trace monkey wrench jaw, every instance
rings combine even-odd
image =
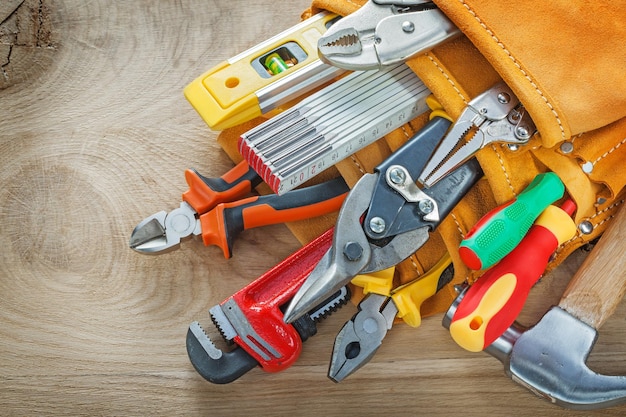
[[[284,323],[282,308],[293,296],[314,267],[331,245],[334,229],[330,229],[249,284],[219,304],[210,309],[212,319],[222,336],[234,346],[228,350],[222,350],[217,347],[198,322],[192,322],[187,334],[187,349],[190,361],[201,376],[211,382],[222,384],[232,382],[253,368],[259,366],[268,372],[277,372],[285,369],[296,361],[302,349],[302,343],[317,332],[316,323],[347,302],[350,296],[347,287],[340,288],[291,324]]]
[[[198,322],[194,321],[190,326],[187,335],[186,342],[186,346],[189,357],[192,364],[198,373],[204,378],[212,383],[221,384],[229,383],[237,379],[260,364],[242,348],[237,347],[232,350],[225,352],[215,346],[212,341]]]

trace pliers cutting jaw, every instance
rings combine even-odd
[[[431,1],[415,0],[370,0],[357,11],[334,24],[318,41],[318,49],[321,60],[333,66],[351,70],[371,70],[402,62],[414,55],[428,50],[460,33],[458,29]]]
[[[354,285],[365,284],[363,290],[366,295],[358,305],[358,312],[349,320],[344,325],[336,337],[328,375],[330,379],[336,382],[340,382],[355,372],[372,359],[388,332],[394,324],[394,319],[401,318],[412,327],[418,327],[421,323],[420,309],[423,302],[439,291],[453,279],[454,271],[450,256],[447,252],[430,270],[415,280],[400,286],[386,293],[384,285],[368,287],[368,280],[374,276],[368,275],[362,276],[357,282],[353,281]],[[393,280],[393,274],[386,278]]]
[[[163,253],[178,248],[182,240],[193,235],[196,236],[201,234],[201,226],[196,211],[186,202],[181,202],[180,207],[168,213],[164,211],[159,212],[146,218],[136,226],[131,235],[129,246],[136,251],[143,253],[152,254]]]
[[[370,293],[359,304],[359,312],[341,329],[336,338],[328,375],[331,380],[339,382],[358,370],[372,358],[381,345],[384,338],[393,325],[394,320],[398,311],[393,301],[387,296]]]

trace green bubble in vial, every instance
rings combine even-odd
[[[273,74],[271,75],[276,75],[288,69],[289,68],[285,61],[280,57],[278,53],[273,53],[266,57],[265,64],[266,68]]]

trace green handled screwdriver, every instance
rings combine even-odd
[[[551,204],[563,196],[565,187],[559,177],[553,171],[537,175],[524,191],[514,199],[491,210],[472,227],[460,244],[459,253],[462,260],[466,266],[474,270],[486,269],[497,263],[516,247],[526,234],[538,216]]]

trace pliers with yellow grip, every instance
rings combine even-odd
[[[372,358],[380,346],[387,333],[392,327],[396,318],[400,318],[411,327],[419,327],[421,323],[420,307],[425,300],[433,295],[452,280],[454,271],[450,256],[447,252],[426,274],[408,283],[391,290],[394,271],[394,267],[371,275],[359,275],[352,280],[353,284],[362,286],[365,296],[358,306],[358,312],[342,327],[335,340],[328,376],[335,382],[339,382],[358,370]]]

